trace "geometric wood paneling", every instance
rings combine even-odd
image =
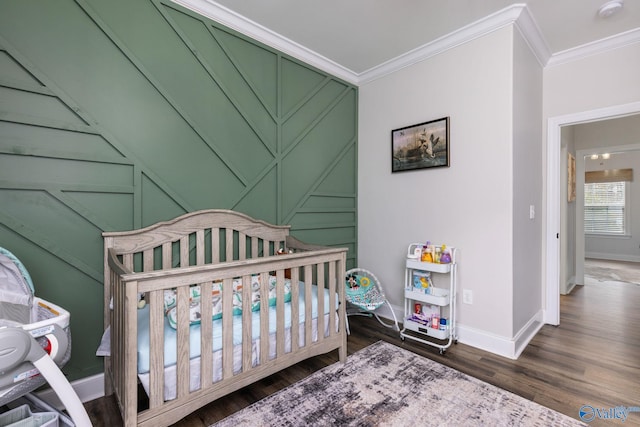
[[[357,88],[166,0],[69,0],[53,2],[13,1],[0,3],[0,246],[7,247],[25,263],[34,279],[37,294],[68,309],[72,315],[73,355],[65,370],[72,380],[102,371],[102,361],[94,355],[102,330],[102,231],[136,228],[202,208],[229,208],[278,224],[292,224],[292,235],[312,243],[349,247],[349,265],[355,264],[357,227]]]

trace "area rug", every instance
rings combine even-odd
[[[585,426],[581,422],[438,363],[383,341],[379,341],[349,356],[345,364],[335,363],[284,389],[216,423],[215,427],[259,426],[494,426]]]
[[[592,259],[586,259],[584,265],[585,285],[604,284],[614,284],[627,283],[640,285],[640,263],[619,261],[600,260]]]

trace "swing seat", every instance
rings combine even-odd
[[[371,272],[362,268],[355,268],[346,272],[345,281],[345,290],[346,300],[349,305],[347,309],[347,316],[356,315],[375,316],[378,321],[384,326],[399,331],[399,325],[395,314],[393,308],[385,296],[384,291],[377,277]],[[382,320],[376,311],[386,303],[393,317],[393,323],[389,323]],[[347,332],[350,333],[348,323],[347,318]]]

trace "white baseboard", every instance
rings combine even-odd
[[[84,403],[104,396],[104,374],[98,374],[84,378],[71,382],[71,385],[81,401]],[[54,390],[50,388],[48,388],[36,393],[36,396],[43,400],[51,406],[60,410],[65,408],[64,407]]]
[[[618,254],[600,253],[590,252],[585,254],[585,258],[598,259],[614,261],[639,262],[640,262],[640,256],[629,255],[623,254]]]
[[[459,324],[457,326],[458,342],[468,345],[502,356],[512,359],[517,359],[528,344],[544,324],[543,319],[543,312],[539,310],[521,329],[513,338],[509,338],[492,334],[482,330]],[[388,305],[383,305],[377,312],[380,317],[389,320],[394,319]],[[399,323],[403,322],[404,312],[404,307],[392,306]]]
[[[567,282],[562,286],[561,285],[560,294],[565,295],[566,295],[570,294],[573,289],[576,285],[576,281],[575,276],[571,276]]]
[[[542,320],[543,313],[540,311],[512,338],[497,335],[493,334],[461,324],[457,325],[458,337],[459,342],[514,360],[517,359],[528,344],[544,324]]]

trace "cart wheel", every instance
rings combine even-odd
[[[404,341],[405,341],[405,339],[404,335],[400,335],[401,340]]]
[[[445,353],[445,349],[441,348],[439,351],[440,355],[444,355]]]

